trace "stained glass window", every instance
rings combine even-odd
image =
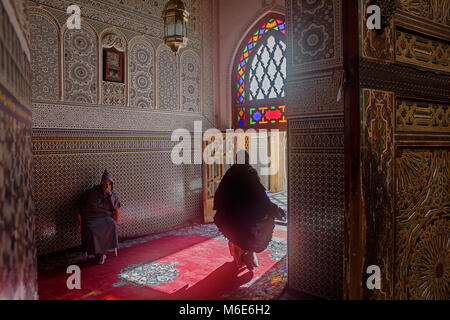
[[[265,20],[257,29],[252,31],[244,45],[237,62],[235,84],[235,123],[237,127],[272,127],[275,123],[278,127],[285,125],[285,106],[284,101],[285,91],[284,86],[286,78],[286,60],[285,25],[284,18],[280,17],[273,17]]]

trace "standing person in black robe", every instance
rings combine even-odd
[[[118,248],[118,236],[117,225],[114,219],[114,210],[120,209],[120,202],[117,195],[113,190],[113,180],[110,174],[105,170],[102,177],[100,185],[97,185],[86,191],[80,199],[82,226],[81,230],[82,244],[85,250],[89,254],[95,254],[99,264],[104,264],[106,257],[106,253],[109,249]]]
[[[240,150],[236,156],[237,163],[227,170],[216,191],[214,198],[214,205],[213,209],[216,210],[214,221],[218,228],[229,241],[230,252],[233,257],[236,264],[239,268],[243,263],[251,270],[258,265],[256,252],[261,252],[265,250],[271,240],[274,227],[275,226],[274,219],[277,218],[281,219],[285,215],[284,211],[270,201],[266,193],[265,188],[259,178],[256,170],[249,163],[249,153],[245,150]]]

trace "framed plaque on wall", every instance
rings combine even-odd
[[[104,57],[103,61],[104,61],[103,65],[104,73],[104,80],[106,81],[119,82],[123,83],[123,59],[124,57],[123,52],[120,52],[112,48],[104,49],[103,53]]]

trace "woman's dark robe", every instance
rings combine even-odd
[[[214,198],[214,207],[216,214],[214,218],[215,223],[224,236],[244,250],[259,252],[265,250],[271,239],[274,226],[274,216],[279,215],[281,210],[274,204],[269,199],[255,169],[249,165],[235,164],[226,172],[217,189]]]
[[[82,221],[81,226],[82,244],[85,250],[89,254],[101,254],[106,253],[109,249],[118,248],[118,236],[117,225],[114,219],[113,211],[120,209],[120,202],[117,196],[114,192],[109,196],[103,193],[102,186],[98,185],[86,191],[80,200],[81,204],[81,215]]]

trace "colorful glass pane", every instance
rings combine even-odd
[[[286,79],[286,59],[285,54],[286,46],[282,40],[276,40],[274,36],[270,36],[264,40],[258,47],[259,49],[255,52],[248,70],[247,91],[249,95],[249,101],[270,99],[277,98],[284,98],[284,83]]]
[[[276,107],[271,107],[271,110],[267,110],[265,114],[266,119],[269,120],[279,120],[281,118],[282,114],[280,110],[275,108]]]
[[[239,124],[239,126],[243,127],[245,124],[245,108],[237,108],[237,121]]]
[[[274,105],[276,106],[254,107],[250,107],[246,108],[242,107],[237,107],[237,122],[239,125],[239,127],[258,126],[263,126],[280,125],[284,125],[288,122],[285,117],[285,105]]]
[[[245,103],[245,72],[250,55],[253,49],[261,38],[265,33],[272,29],[277,30],[285,34],[285,24],[284,20],[271,18],[261,26],[250,38],[247,43],[247,45],[244,49],[240,57],[238,68],[238,77],[237,81],[238,85],[237,103]]]

